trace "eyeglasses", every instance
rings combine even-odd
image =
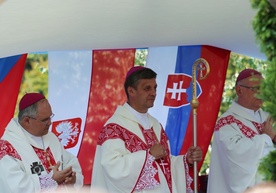
[[[55,115],[56,114],[52,114],[50,117],[42,120],[40,120],[36,118],[29,116],[29,118],[39,121],[44,124],[47,125],[48,125],[51,120]]]
[[[256,92],[260,91],[260,86],[251,87],[243,85],[237,85],[248,89],[249,89],[254,92]]]

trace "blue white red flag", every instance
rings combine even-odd
[[[192,70],[194,62],[201,57],[209,63],[210,68],[210,72],[206,79],[202,80],[197,79],[201,73],[206,73],[206,69],[198,69],[196,87],[199,105],[197,109],[197,145],[201,147],[205,157],[212,136],[214,127],[218,114],[222,96],[227,68],[230,54],[230,51],[208,46],[174,46],[172,47],[164,47],[148,48],[147,67],[153,69],[157,74],[157,96],[154,107],[148,111],[161,122],[169,138],[172,152],[173,155],[183,154],[187,151],[188,147],[193,145],[193,117],[191,104],[192,96]],[[200,163],[197,168],[200,169],[202,163]]]
[[[27,54],[22,54],[24,55],[20,55],[3,58],[0,58],[0,110],[0,135],[1,137],[3,133],[5,128],[9,122],[12,117],[13,119],[14,115],[15,109],[19,91],[22,78],[24,71]]]

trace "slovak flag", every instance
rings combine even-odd
[[[185,106],[190,104],[188,100],[187,90],[189,89],[192,78],[190,75],[184,74],[168,74],[167,80],[166,91],[164,98],[164,102],[163,105],[166,106],[173,108],[178,108],[182,106]]]
[[[219,111],[230,54],[230,51],[210,46],[173,46],[171,47],[154,47],[148,49],[147,66],[152,69],[157,73],[157,97],[155,101],[154,107],[149,110],[149,113],[160,121],[166,132],[170,141],[171,150],[173,155],[185,154],[188,148],[193,145],[193,113],[191,105],[191,101],[193,96],[192,77],[192,73],[193,65],[197,59],[202,58],[208,62],[210,69],[208,76],[206,67],[201,65],[197,67],[196,82],[196,93],[199,104],[197,108],[197,145],[201,147],[203,152],[203,157],[206,154],[213,132]],[[203,81],[199,77],[207,75]],[[199,170],[203,161],[197,165]]]
[[[0,110],[0,137],[2,136],[5,128],[14,116],[15,109],[18,97],[18,95],[22,79],[23,74],[25,67],[25,65],[27,54],[22,54],[24,55],[20,55],[12,56],[4,58],[0,58]]]

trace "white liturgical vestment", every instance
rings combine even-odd
[[[213,143],[212,144],[210,170],[208,180],[208,193],[240,193],[244,192],[246,188],[250,187],[258,183],[262,180],[257,171],[260,160],[272,150],[275,150],[274,146],[270,137],[266,134],[261,134],[261,124],[267,119],[268,115],[265,111],[259,110],[254,114],[248,109],[246,109],[235,102],[233,102],[228,111],[223,114],[218,121],[215,127]]]
[[[77,158],[65,150],[55,135],[51,132],[41,137],[43,143],[40,143],[32,138],[30,134],[27,135],[16,119],[12,119],[8,125],[0,141],[0,192],[7,193],[24,193],[51,192],[55,190],[64,190],[67,188],[62,185],[58,186],[56,182],[51,178],[52,176],[51,167],[59,161],[61,162],[60,169],[64,169],[72,166],[72,170],[76,172],[76,182],[74,185],[74,189],[79,190],[83,184],[83,175]]]
[[[118,106],[113,116],[109,119],[100,133],[94,161],[91,186],[102,188],[111,193],[129,193],[133,192],[146,193],[180,193],[191,192],[190,183],[191,185],[192,180],[188,173],[189,169],[186,160],[186,156],[171,156],[169,146],[168,139],[160,123],[154,118],[147,113],[150,128],[143,128],[143,124],[138,122],[137,116],[128,108],[132,108],[125,103],[124,106]],[[157,160],[149,153],[149,149],[153,144],[158,142],[166,147],[167,155],[165,158]]]

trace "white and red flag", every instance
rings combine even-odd
[[[125,77],[128,70],[134,65],[135,49],[129,49],[112,50],[57,52],[49,52],[49,100],[52,106],[53,113],[55,113],[52,126],[52,130],[59,138],[67,150],[77,156],[83,170],[85,184],[90,184],[94,157],[96,147],[99,133],[107,119],[112,115],[118,105],[122,104],[126,101],[126,97],[123,86]]]

